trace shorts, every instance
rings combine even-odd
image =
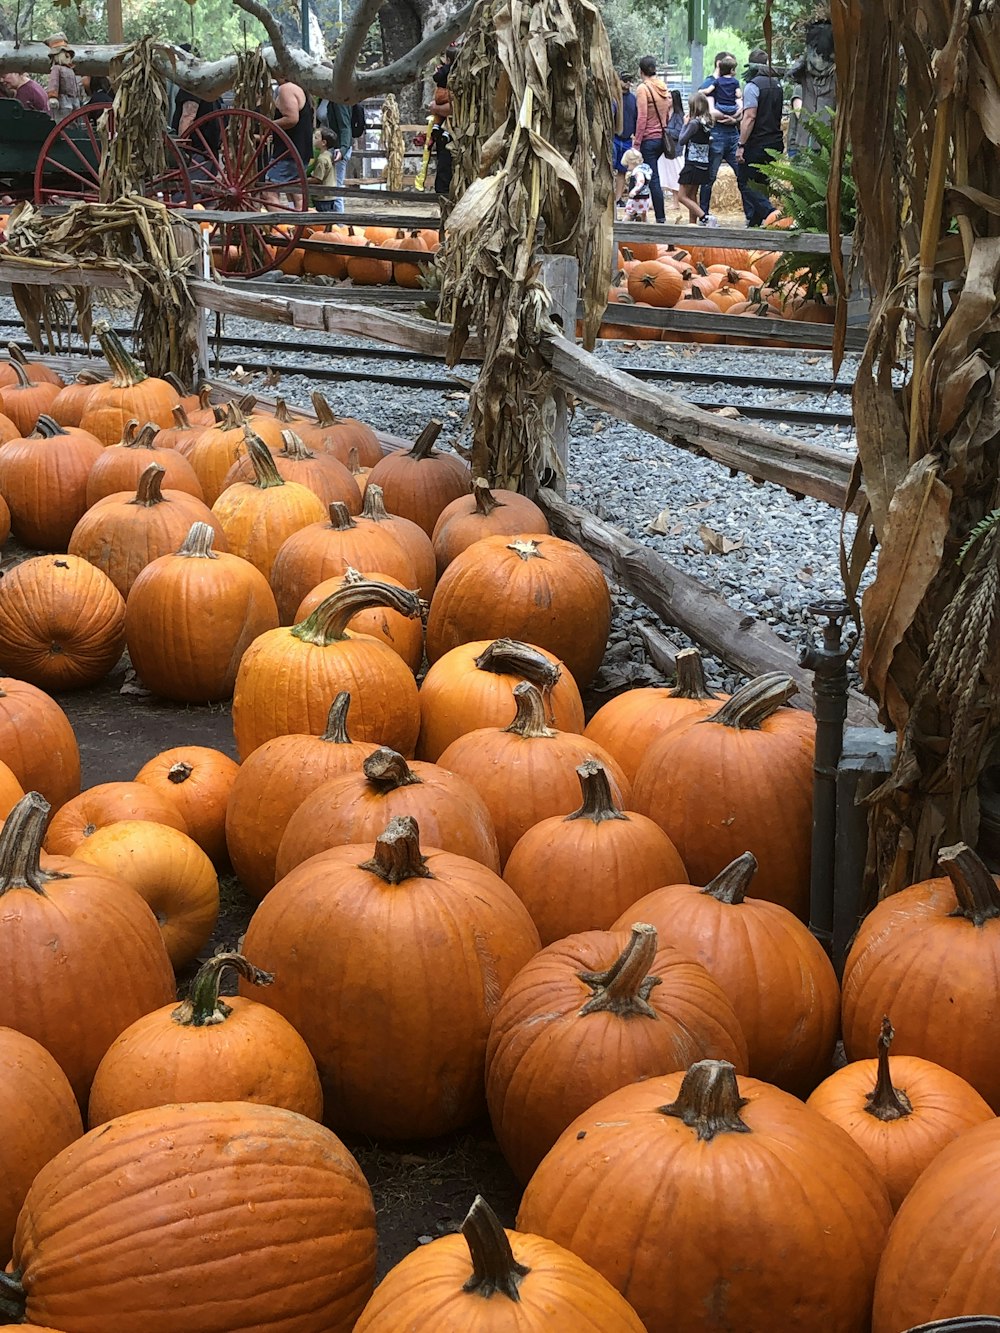
[[[708,166],[684,164],[679,176],[679,183],[685,185],[700,185],[708,183],[709,171]]]
[[[268,170],[266,176],[266,182],[273,184],[290,184],[299,180],[299,167],[297,161],[290,156],[286,156],[271,166]]]
[[[632,148],[632,138],[622,137],[615,135],[613,141],[613,168],[616,173],[624,174],[625,168],[621,159],[625,152]]]

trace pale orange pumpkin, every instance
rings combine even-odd
[[[184,819],[190,836],[218,867],[227,860],[225,826],[226,812],[232,789],[240,769],[236,762],[218,750],[191,744],[164,750],[140,768],[134,780],[153,789],[176,805]]]
[[[45,850],[51,856],[75,857],[85,841],[103,827],[121,821],[148,821],[187,833],[187,824],[176,803],[148,786],[135,782],[108,782],[91,787],[65,803],[53,816],[45,836]]]

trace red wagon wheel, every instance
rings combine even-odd
[[[98,123],[102,116],[107,116],[107,134],[109,142],[114,133],[114,111],[107,105],[88,105],[77,109],[55,125],[44,142],[38,156],[34,180],[34,197],[36,205],[94,202],[100,198],[100,163],[104,148],[102,128]],[[184,158],[174,140],[164,132],[166,170],[144,185],[143,196],[176,208],[191,208],[194,202],[191,184]]]
[[[216,111],[198,119],[189,132],[189,167],[196,203],[208,210],[231,212],[302,211],[308,208],[308,188],[304,165],[289,137],[275,123],[257,112],[240,109]],[[214,224],[209,235],[218,271],[248,277],[258,277],[277,266],[292,252],[302,235],[303,228],[263,230],[254,224]]]

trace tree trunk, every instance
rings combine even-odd
[[[424,23],[428,6],[418,0],[389,0],[379,12],[379,23],[383,63],[388,64],[401,57],[418,43],[429,29]],[[397,98],[400,109],[400,118],[403,123],[418,123],[425,118],[422,113],[425,98],[422,80],[417,80],[399,91]]]

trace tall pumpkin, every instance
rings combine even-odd
[[[374,848],[353,845],[324,852],[293,870],[259,905],[248,927],[244,950],[277,978],[265,998],[300,1031],[317,1062],[324,1089],[327,1120],[341,1128],[385,1138],[406,1139],[443,1135],[471,1123],[484,1108],[483,1061],[491,1018],[509,981],[538,948],[538,936],[523,906],[497,876],[479,863],[438,850],[420,851],[416,821],[397,816],[378,839]]]
[[[477,541],[488,536],[512,536],[521,533],[549,534],[549,527],[543,512],[527,497],[508,490],[492,491],[484,478],[478,478],[473,482],[472,495],[464,495],[453,501],[443,510],[434,527],[432,538],[439,578],[455,557]]]
[[[95,331],[105,357],[113,372],[111,381],[96,385],[90,395],[80,423],[82,428],[91,431],[104,445],[113,445],[122,438],[126,423],[133,418],[143,423],[152,422],[163,429],[173,425],[173,409],[180,402],[180,395],[176,388],[165,380],[147,376],[140,365],[129,353],[105,320],[95,324]]]
[[[675,843],[695,884],[707,883],[743,851],[751,851],[761,867],[754,885],[758,896],[778,903],[804,919],[808,911],[815,722],[805,711],[779,707],[797,691],[793,680],[780,673],[769,673],[747,684],[708,718],[683,722],[651,746],[636,775],[633,807],[655,819]]]
[[[0,753],[26,791],[38,791],[55,811],[80,791],[81,771],[79,749],[72,726],[60,706],[44,692],[19,679],[0,677]]]
[[[370,1191],[356,1162],[336,1136],[308,1118],[283,1109],[241,1102],[179,1104],[132,1112],[89,1132],[54,1158],[35,1179],[17,1224],[12,1272],[0,1277],[0,1289],[11,1306],[33,1321],[53,1323],[66,1333],[176,1333],[180,1299],[186,1333],[226,1333],[245,1325],[309,1333],[350,1333],[373,1288],[375,1272],[374,1211]]]
[[[13,532],[26,546],[44,550],[65,551],[75,526],[87,509],[86,488],[90,469],[104,449],[94,436],[74,428],[62,427],[43,414],[22,438],[10,441],[0,449],[0,489],[9,507]]]
[[[469,492],[471,488],[471,475],[468,465],[455,454],[437,452],[434,447],[443,423],[434,419],[423,429],[410,451],[391,452],[374,465],[369,478],[369,485],[376,484],[382,488],[387,509],[418,524],[430,538],[441,513],[450,502]]]
[[[746,1042],[731,1004],[703,967],[669,944],[659,945],[656,928],[640,921],[628,931],[588,931],[571,935],[545,948],[525,965],[506,989],[492,1024],[486,1059],[487,1096],[493,1128],[505,1157],[518,1179],[525,1183],[571,1121],[604,1096],[637,1080],[686,1068],[700,1058],[725,1059],[744,1072],[747,1064]]]
[[[528,1183],[517,1224],[566,1245],[605,1276],[634,1307],[648,1330],[711,1333],[730,1328],[745,1333],[867,1333],[878,1260],[892,1216],[888,1198],[867,1157],[842,1131],[792,1097],[758,1080],[737,1078],[731,1064],[701,1060],[688,1071],[635,1083],[598,1101],[568,1127]]]
[[[219,421],[203,427],[194,440],[184,446],[183,451],[199,479],[206,504],[213,505],[223,491],[230,468],[246,453],[246,420],[237,405],[228,402]]]
[[[527,535],[483,538],[452,561],[435,590],[427,623],[427,656],[432,663],[462,642],[507,636],[550,650],[568,667],[580,687],[587,685],[599,669],[607,643],[611,612],[610,590],[598,565],[578,545],[557,538]]]
[[[361,511],[361,493],[355,478],[348,468],[331,454],[311,452],[294,429],[281,429],[281,447],[272,455],[274,467],[283,480],[303,485],[317,496],[325,507],[336,501],[344,503],[353,515]],[[240,457],[231,467],[224,480],[223,491],[237,482],[255,482],[254,460],[247,454]]]

